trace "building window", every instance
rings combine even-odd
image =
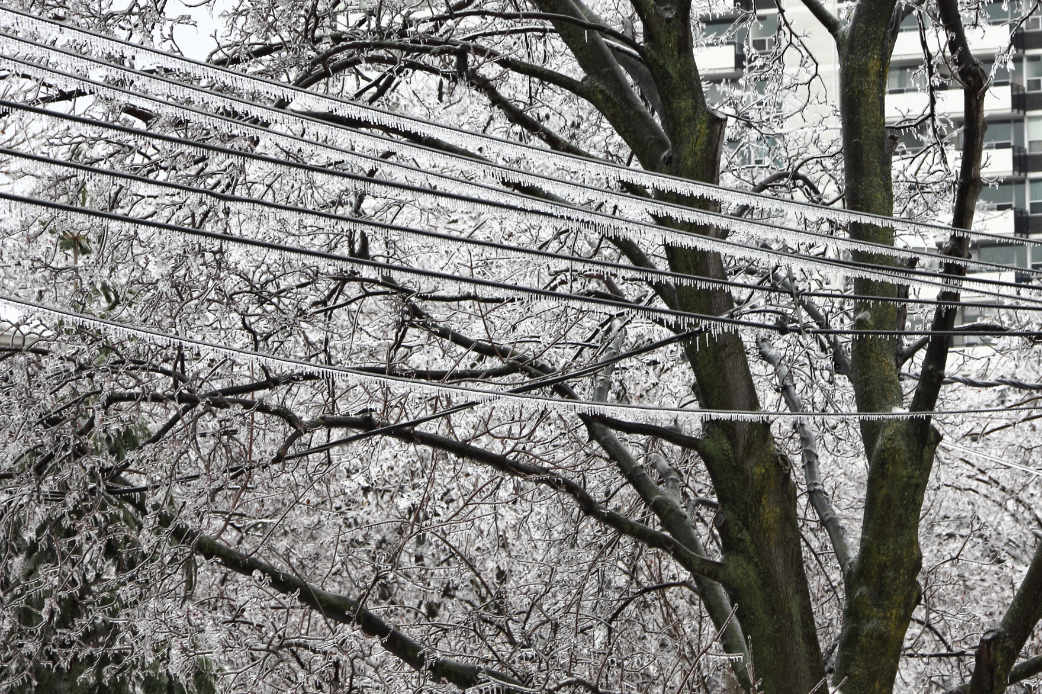
[[[924,147],[924,143],[925,135],[918,132],[914,129],[901,130],[899,137],[899,141],[907,153],[912,154],[920,152]]]
[[[983,246],[978,249],[977,256],[981,261],[1023,268],[1027,267],[1027,247],[1020,245],[1004,245],[1002,246]],[[984,310],[978,308],[975,310]]]
[[[998,210],[1005,210],[1014,208],[1015,196],[1014,184],[1010,183],[1004,183],[996,186],[987,186],[982,189],[979,198],[981,202],[989,205],[991,209]]]
[[[1013,147],[1013,123],[1009,122],[992,122],[988,124],[984,134],[984,148],[989,149],[1007,149]]]
[[[1032,180],[1030,183],[1030,213],[1033,215],[1038,214],[1042,214],[1042,180]]]
[[[707,45],[718,45],[735,41],[736,28],[734,24],[731,20],[722,20],[724,21],[710,22],[703,24],[703,37]]]
[[[1022,28],[1026,31],[1037,31],[1042,29],[1042,17],[1035,9],[1030,1],[1026,2],[1013,0],[999,0],[989,3],[982,11],[983,19],[990,25],[1006,25],[1019,20],[1030,10],[1030,15],[1023,21]]]
[[[765,167],[775,165],[774,149],[777,143],[774,137],[769,135],[758,138],[754,141],[748,143],[747,158],[748,162],[753,166],[758,167]]]
[[[887,89],[888,93],[900,93],[920,90],[916,77],[921,71],[917,65],[892,68],[888,74]]]
[[[778,18],[777,14],[758,16],[756,21],[752,23],[750,34],[751,38],[751,47],[754,52],[766,52],[773,51],[777,43],[778,23]]]
[[[985,19],[988,24],[995,25],[1000,25],[1007,24],[1010,20],[1013,9],[1011,5],[1001,1],[989,3],[984,10]]]
[[[1042,116],[1033,116],[1027,118],[1025,125],[1027,146],[1029,153],[1038,153],[1042,152]]]
[[[1031,92],[1042,91],[1042,56],[1030,56],[1025,59],[1025,86],[1026,90]]]

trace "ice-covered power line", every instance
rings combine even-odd
[[[203,155],[214,154],[248,163],[260,162],[293,176],[322,177],[336,183],[348,183],[360,192],[391,197],[405,192],[417,199],[434,203],[458,203],[463,207],[506,217],[505,222],[531,218],[543,223],[549,222],[579,232],[592,228],[609,235],[615,235],[636,228],[638,234],[660,233],[660,240],[673,240],[677,245],[696,244],[700,248],[725,246],[727,255],[748,259],[765,259],[767,253],[777,262],[797,267],[809,262],[820,270],[820,260],[831,267],[875,268],[884,272],[923,277],[936,277],[935,273],[920,269],[904,268],[866,262],[851,264],[798,253],[751,246],[731,240],[719,240],[714,244],[712,238],[639,222],[627,222],[614,216],[574,207],[564,208],[572,216],[562,216],[560,208],[542,199],[519,196],[526,205],[522,207],[495,199],[504,192],[496,189],[476,190],[474,195],[429,189],[416,185],[397,182],[337,169],[276,158],[250,151],[235,150],[208,142],[197,141],[71,114],[59,113],[0,98],[0,107],[28,112],[42,117],[71,122],[87,129],[125,134],[142,142],[171,144],[185,151]],[[1000,264],[968,259],[958,259],[962,263],[981,270],[1002,272],[1013,268]],[[928,257],[947,262],[951,258],[937,254],[914,252],[914,258]],[[1002,281],[999,285],[1023,292],[1029,291],[1023,284]],[[277,141],[298,139],[294,135],[268,134]],[[348,159],[356,154],[336,149],[335,154]],[[269,131],[251,125],[259,134]],[[885,250],[894,250],[890,247],[878,245]],[[848,272],[858,277],[856,269]]]
[[[0,25],[56,41],[76,41],[100,53],[115,55],[141,63],[148,63],[229,89],[288,103],[297,103],[299,108],[322,109],[339,116],[375,127],[387,128],[425,138],[433,137],[462,148],[495,154],[502,158],[531,162],[533,171],[524,171],[501,164],[490,169],[482,164],[450,153],[388,138],[383,141],[421,153],[421,158],[434,158],[446,165],[480,167],[479,174],[503,181],[549,185],[552,190],[574,185],[577,179],[589,195],[615,195],[597,187],[591,179],[598,178],[610,183],[626,183],[658,191],[744,205],[757,209],[797,214],[813,220],[827,220],[842,223],[867,223],[903,232],[959,235],[1004,242],[1010,240],[1000,235],[968,231],[947,226],[860,212],[805,202],[792,201],[624,166],[572,154],[557,152],[410,116],[395,113],[325,94],[317,94],[295,86],[205,63],[8,8],[0,8]],[[556,169],[568,172],[574,180],[566,181],[545,174]],[[654,215],[658,201],[634,197],[645,204],[644,210]]]
[[[11,62],[22,66],[13,70],[42,80],[61,83],[70,93],[79,90],[115,100],[138,104],[146,102],[151,110],[175,119],[185,118],[224,133],[244,134],[265,140],[311,159],[326,154],[362,167],[391,170],[411,184],[407,189],[418,198],[510,214],[515,220],[537,223],[548,217],[580,229],[592,227],[610,236],[654,240],[669,244],[725,252],[750,245],[733,240],[723,241],[713,237],[632,219],[637,210],[622,208],[622,214],[608,214],[558,200],[546,199],[467,180],[436,171],[432,160],[419,167],[355,150],[355,146],[373,136],[309,117],[304,123],[314,137],[320,134],[337,145],[289,133],[278,132],[266,126],[229,117],[224,113],[238,111],[255,120],[290,127],[303,116],[184,85],[160,76],[139,73],[104,62],[104,69],[116,71],[134,81],[135,91],[85,77],[86,66],[99,61],[13,37],[14,41],[37,48],[43,55],[44,65],[11,56],[0,57],[0,65]],[[945,256],[926,250],[910,249],[784,226],[770,222],[691,209],[692,220],[734,233],[742,233],[766,240],[816,243],[837,251],[856,251],[917,261],[925,257],[965,265],[979,262]],[[172,101],[188,93],[203,94],[210,112]],[[71,72],[46,64],[49,55],[83,66],[83,71]],[[369,177],[369,186],[405,189],[397,182]],[[136,90],[147,84],[158,85],[162,97]],[[476,160],[460,158],[484,168],[496,167]],[[555,191],[565,189],[571,184],[555,182]],[[399,140],[390,143],[398,149]],[[892,271],[904,271],[898,265]]]
[[[253,152],[232,149],[212,144],[130,127],[73,114],[61,113],[0,98],[0,108],[27,112],[45,118],[74,123],[90,129],[118,132],[145,141],[168,143],[192,151],[204,151],[235,159],[260,162],[278,169],[299,172],[341,181],[347,181],[369,193],[394,195],[396,191],[405,192],[423,199],[440,202],[444,201],[457,202],[473,207],[505,211],[511,214],[527,214],[540,215],[544,219],[559,220],[544,209],[531,210],[482,198],[427,189],[422,187],[336,169],[280,159]],[[935,260],[939,263],[954,263],[984,272],[1025,271],[1023,268],[976,259],[956,258],[938,253],[908,250],[909,256],[918,260],[924,258]],[[872,250],[894,250],[882,244],[873,244]],[[879,269],[894,270],[891,266],[878,265]],[[602,219],[606,215],[597,215]]]
[[[0,147],[0,155],[35,163],[33,174],[39,176],[49,173],[80,176],[89,181],[105,180],[127,186],[126,190],[140,195],[182,193],[198,201],[205,199],[222,203],[229,212],[249,214],[252,223],[277,222],[284,226],[309,219],[326,225],[323,231],[336,233],[367,232],[397,239],[404,237],[431,241],[454,246],[467,246],[488,250],[526,260],[536,269],[551,262],[569,270],[603,273],[617,278],[674,285],[687,285],[707,289],[740,289],[757,293],[791,295],[791,290],[773,285],[705,277],[553,252],[393,224],[323,211],[312,210],[261,199],[244,197],[53,158],[43,155]],[[836,292],[799,290],[799,296],[807,298],[821,298],[848,301],[858,300],[917,305],[950,305],[986,309],[1042,311],[1042,305],[946,301],[926,298],[873,296]]]
[[[65,326],[76,325],[124,340],[135,339],[157,346],[175,346],[280,370],[309,373],[337,380],[348,385],[373,385],[382,387],[394,396],[436,395],[462,398],[479,403],[512,406],[525,413],[551,411],[560,414],[585,414],[627,421],[666,425],[677,424],[696,424],[711,420],[744,421],[851,419],[866,420],[884,420],[952,416],[977,416],[1005,420],[1018,419],[1028,413],[1037,413],[1040,407],[1026,406],[991,408],[971,408],[912,412],[898,408],[885,412],[828,411],[824,412],[758,411],[700,409],[611,403],[578,399],[572,400],[486,389],[369,372],[357,368],[313,363],[291,357],[232,347],[80,313],[13,296],[0,295],[0,306],[14,311],[60,322]]]
[[[465,201],[479,209],[504,210],[520,219],[547,221],[581,232],[593,229],[610,236],[659,242],[725,254],[735,258],[781,264],[824,272],[833,276],[862,278],[934,289],[952,289],[961,285],[980,294],[1008,298],[1008,294],[995,288],[1004,288],[1021,295],[1021,300],[1037,303],[1038,288],[1008,281],[980,277],[956,278],[926,270],[861,261],[832,259],[743,243],[735,240],[682,231],[654,224],[619,218],[613,215],[454,180],[453,185],[466,190],[474,189],[474,195],[456,192],[428,190],[417,186],[408,187],[411,193],[431,201],[453,200]],[[21,66],[15,69],[46,81],[48,75],[60,75],[77,85],[90,87],[98,95],[149,102],[157,109],[178,117],[193,113],[203,125],[226,125],[278,143],[291,150],[299,143],[311,147],[314,157],[324,151],[336,157],[349,160],[361,156],[347,149],[314,143],[297,136],[278,133],[257,125],[202,112],[190,107],[170,104],[163,100],[83,78],[52,68],[43,67],[15,58],[0,56],[0,64],[13,63]],[[379,193],[401,189],[400,185],[337,172],[357,182],[361,191]],[[834,239],[866,248],[894,252],[894,247],[878,244],[863,244],[845,239]],[[438,175],[405,166],[415,172],[423,179]],[[742,224],[763,225],[749,220],[736,220]],[[496,201],[497,194],[512,202]],[[515,200],[521,200],[524,207],[513,206]],[[255,155],[239,153],[241,157],[249,159]],[[482,199],[481,195],[492,195],[494,199]]]
[[[969,337],[982,336],[1041,339],[1042,331],[1031,330],[993,329],[934,330],[926,329],[852,329],[765,323],[732,317],[685,311],[597,296],[561,292],[474,277],[459,276],[450,273],[382,262],[282,244],[248,237],[138,218],[14,194],[0,192],[0,210],[10,224],[34,220],[38,215],[26,214],[29,209],[53,211],[65,216],[104,221],[116,228],[123,226],[130,228],[197,238],[216,244],[228,244],[290,256],[302,257],[340,268],[369,269],[396,281],[402,278],[437,280],[440,291],[450,287],[454,292],[474,287],[493,291],[503,297],[590,309],[596,307],[613,313],[624,312],[684,329],[702,328],[709,332],[736,331],[743,328],[779,333],[797,332],[810,335],[855,336],[921,336],[944,335]]]
[[[414,152],[417,145],[351,129],[316,118],[217,92],[157,74],[153,74],[0,31],[0,35],[43,63],[23,63],[28,71],[45,70],[73,88],[118,99],[148,99],[158,111],[177,118],[190,112],[195,119],[219,130],[260,133],[258,137],[289,137],[302,147],[326,149],[331,146],[298,136],[275,135],[272,129],[220,115],[221,111],[242,114],[265,123],[302,127],[335,143],[340,156],[358,162],[390,169],[418,181],[440,181],[447,189],[472,190],[477,186],[477,196],[492,194],[498,200],[519,206],[521,215],[539,209],[566,218],[573,218],[579,209],[586,223],[601,224],[623,233],[642,234],[640,227],[653,226],[671,243],[690,246],[693,234],[633,220],[633,216],[646,213],[742,233],[765,239],[780,239],[795,243],[805,240],[838,250],[887,255],[908,259],[935,257],[950,263],[966,265],[966,261],[921,249],[909,249],[739,217],[594,188],[558,179],[538,180],[541,175],[531,174],[530,179],[516,182],[556,191],[570,190],[586,197],[609,196],[600,201],[616,206],[627,217],[621,218],[470,182],[434,171],[445,156],[456,162],[456,170],[497,182],[500,166],[469,157],[423,147]],[[356,152],[356,146],[379,150],[387,147],[413,155],[423,165],[416,167]],[[134,84],[134,92],[82,76],[96,70]],[[1000,235],[963,232],[975,238],[1030,244],[1037,242],[1030,239],[1012,239]],[[187,99],[206,105],[209,113],[170,101]],[[1026,268],[1021,271],[1042,276],[1042,271]]]
[[[947,450],[952,453],[957,454],[969,455],[994,464],[1027,473],[1034,477],[1042,475],[1042,469],[1035,469],[1022,465],[966,447],[945,442],[940,442],[939,447]]]
[[[27,214],[28,210],[54,211],[66,217],[100,220],[111,225],[195,238],[219,245],[227,244],[290,256],[306,258],[343,270],[369,269],[377,273],[374,282],[386,277],[396,281],[423,279],[437,280],[437,290],[459,292],[476,287],[494,292],[498,296],[528,301],[540,301],[563,306],[573,306],[589,309],[599,308],[611,312],[625,312],[683,328],[702,327],[711,332],[749,328],[774,332],[785,329],[775,325],[727,317],[676,310],[602,297],[561,292],[480,278],[461,276],[450,273],[382,262],[271,242],[243,236],[132,217],[40,199],[0,192],[0,210],[8,220],[7,224],[31,221],[39,215]],[[821,331],[817,328],[801,329],[794,326],[792,330]]]

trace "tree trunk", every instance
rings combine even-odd
[[[731,586],[729,591],[752,653],[753,670],[764,691],[782,694],[811,692],[825,677],[805,571],[797,516],[796,493],[788,461],[777,452],[767,423],[707,422],[700,453],[712,479],[721,510],[718,527]],[[663,98],[662,122],[671,142],[671,151],[658,168],[689,179],[717,182],[725,122],[706,107],[694,61],[687,15],[662,13],[644,18],[648,65]],[[715,337],[706,336],[687,344],[686,355],[694,373],[696,394],[702,407],[753,411],[761,409],[743,343],[736,334],[726,333]],[[726,278],[721,255],[670,246],[667,250],[670,270],[718,278]],[[734,309],[730,293],[679,287],[676,294],[676,309],[721,315]],[[720,231],[693,225],[687,230],[714,236]],[[683,203],[709,209],[713,206],[703,200],[684,199]]]
[[[869,466],[860,548],[848,578],[844,620],[837,653],[835,680],[845,694],[884,694],[892,691],[904,638],[913,611],[920,598],[919,574],[922,558],[918,535],[920,512],[939,436],[927,420],[861,422],[862,437]],[[892,44],[890,19],[893,15],[893,2],[859,2],[840,45],[840,103],[844,152],[846,204],[851,209],[885,215],[892,215],[891,149],[885,125],[885,89]],[[899,344],[895,337],[855,338],[852,349],[852,381],[859,411],[888,411],[903,404],[896,355]],[[857,303],[855,327],[866,329],[895,329],[900,321],[896,304]],[[893,244],[893,230],[871,225],[853,224],[849,234],[856,239]],[[853,287],[857,294],[896,296],[899,288],[889,283],[856,280]],[[857,259],[880,264],[894,264],[893,258],[878,254],[857,254]]]

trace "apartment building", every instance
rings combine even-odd
[[[984,4],[977,18],[967,21],[968,40],[976,56],[993,77],[984,108],[987,121],[985,162],[982,172],[986,181],[974,228],[1014,239],[1029,236],[1042,236],[1042,10],[1026,17],[1016,0]],[[709,85],[724,84],[742,75],[751,57],[774,48],[780,18],[774,0],[738,0],[733,13],[717,14],[703,19],[709,44],[696,55],[700,67]],[[928,110],[930,103],[925,54],[938,55],[942,49],[943,33],[927,22],[921,29],[919,17],[914,14],[903,23],[892,57],[886,104],[887,119],[893,126],[916,123]],[[934,75],[941,79],[933,87],[933,109],[951,125],[940,143],[927,128],[906,128],[894,162],[898,176],[903,165],[922,167],[924,157],[938,157],[942,147],[949,166],[957,170],[963,102],[958,84],[945,85],[944,74]],[[833,41],[798,0],[782,0],[789,23],[806,34],[801,39],[817,58],[820,76],[815,87],[838,93],[838,78]],[[973,251],[980,259],[1012,265],[1042,269],[1042,249],[1033,249],[1014,243],[980,244]],[[950,222],[949,210],[938,210],[934,222]],[[842,15],[844,4],[829,0],[832,11]],[[757,20],[749,22],[735,21],[754,12]]]

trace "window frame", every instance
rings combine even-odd
[[[1024,60],[1024,81],[1025,91],[1032,92],[1037,92],[1042,91],[1042,56],[1037,55],[1035,56],[1026,56]],[[1037,66],[1036,74],[1033,77],[1029,68],[1030,64]]]
[[[1028,179],[1028,212],[1032,215],[1042,215],[1042,178]],[[1036,199],[1036,191],[1038,196]]]

